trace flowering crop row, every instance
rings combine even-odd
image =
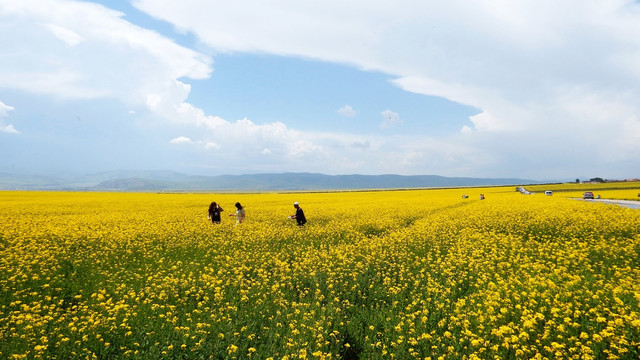
[[[640,210],[575,201],[561,197],[525,196],[505,188],[328,193],[266,194],[150,194],[30,192],[0,192],[0,358],[15,359],[127,359],[358,359],[637,359],[640,355]],[[207,221],[207,206],[215,200],[225,209],[221,225]],[[292,201],[299,201],[309,222],[302,228],[286,217],[294,213]],[[228,216],[237,200],[246,207],[247,220],[238,225]]]

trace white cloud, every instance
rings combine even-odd
[[[182,137],[178,137],[171,140],[169,142],[173,144],[193,144],[194,142],[188,137],[180,136]]]
[[[75,32],[62,26],[55,24],[44,24],[43,27],[47,29],[56,37],[64,42],[70,46],[75,46],[79,44],[84,40],[82,36]]]
[[[4,104],[1,100],[0,102],[0,118],[2,118],[8,116],[9,111],[13,111],[14,109],[14,107]]]
[[[357,115],[357,113],[352,107],[348,105],[345,105],[340,108],[339,108],[337,112],[342,116],[347,117],[353,117]]]
[[[11,133],[15,134],[19,133],[12,124],[5,124],[3,120],[3,118],[7,117],[9,112],[14,110],[14,107],[4,104],[1,100],[0,103],[0,132]]]
[[[310,156],[315,158],[322,157],[326,155],[324,152],[322,147],[313,143],[313,142],[305,140],[297,140],[287,146],[288,150],[288,156],[295,158],[304,158]]]
[[[502,130],[506,127],[501,123],[500,119],[494,116],[487,112],[483,112],[478,114],[477,114],[470,117],[470,120],[473,124],[475,129],[481,131],[491,131]]]
[[[51,0],[0,0],[0,89],[71,99],[109,98],[137,109],[147,107],[155,119],[166,120],[189,135],[199,128],[198,137],[178,137],[170,141],[202,149],[203,163],[238,164],[246,169],[274,168],[335,172],[403,172],[469,175],[478,174],[536,176],[542,169],[529,164],[545,163],[545,158],[580,171],[586,163],[621,172],[640,167],[640,36],[640,4],[624,0],[545,2],[528,0],[516,2],[485,0],[371,2],[362,0],[310,2],[280,1],[276,3],[253,0],[220,3],[201,0],[133,0],[133,5],[185,33],[192,32],[209,51],[263,53],[335,62],[394,76],[393,84],[407,91],[443,97],[479,109],[457,133],[437,139],[420,136],[364,136],[356,134],[316,133],[294,129],[281,122],[261,123],[261,119],[227,120],[189,104],[190,79],[207,79],[213,70],[211,57],[180,45],[158,33],[129,23],[123,14],[89,1]],[[382,129],[402,124],[399,114],[388,110],[382,113]],[[357,115],[353,108],[347,104],[337,111],[343,116]],[[3,132],[17,132],[13,126],[0,123]]]
[[[289,159],[298,160],[317,158],[325,155],[323,147],[315,143],[314,136],[290,129],[283,123],[256,124],[245,118],[232,123],[217,117],[216,122],[196,121],[192,122],[197,126],[204,127],[211,131],[204,134],[201,140],[193,141],[197,143],[205,143],[216,144],[213,148],[220,149],[221,153],[239,157],[251,158],[259,154],[277,154]]]
[[[380,128],[385,129],[393,127],[402,124],[402,120],[400,118],[399,114],[394,112],[390,110],[386,110],[381,112],[382,122],[380,125]]]
[[[463,130],[466,141],[476,146],[478,153],[492,152],[493,159],[504,158],[502,152],[527,158],[525,151],[539,150],[553,161],[573,165],[581,161],[606,160],[602,158],[592,159],[592,154],[607,153],[614,142],[621,157],[628,159],[640,153],[640,143],[634,130],[639,126],[640,96],[640,36],[640,3],[623,0],[602,2],[571,0],[561,2],[521,1],[517,2],[482,0],[471,2],[460,0],[443,2],[411,0],[372,3],[362,0],[342,1],[265,3],[260,1],[245,1],[221,5],[199,0],[136,0],[134,5],[150,14],[196,34],[214,50],[290,55],[354,65],[360,68],[396,75],[394,84],[408,91],[442,97],[480,109]],[[495,168],[476,171],[508,174],[510,167],[497,161]],[[562,131],[564,141],[549,142],[549,134]],[[575,150],[569,156],[562,144],[572,144]],[[504,145],[496,146],[495,141],[506,136],[518,142],[497,141]],[[617,165],[618,172],[623,172],[623,165]],[[254,11],[248,14],[245,9],[249,7]],[[637,158],[633,163],[640,168]]]
[[[219,145],[213,142],[205,142],[204,147],[206,149],[219,149],[220,147]]]
[[[461,133],[466,134],[471,134],[473,132],[472,128],[464,124],[460,130]]]
[[[14,126],[10,124],[6,125],[4,125],[0,123],[0,131],[3,132],[16,134],[20,132],[16,130]]]
[[[0,47],[4,50],[0,60],[0,88],[4,88],[71,99],[82,99],[102,97],[115,98],[127,103],[143,104],[149,94],[156,93],[179,78],[203,79],[209,77],[212,70],[210,66],[211,60],[206,56],[177,44],[153,31],[136,26],[123,19],[123,14],[92,2],[61,0],[36,0],[22,1],[0,0]]]

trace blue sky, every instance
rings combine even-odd
[[[317,131],[341,130],[351,132],[378,134],[382,132],[409,133],[424,131],[434,135],[458,130],[464,124],[472,125],[468,117],[478,112],[474,109],[442,98],[407,92],[390,83],[391,77],[382,73],[360,71],[344,65],[300,59],[261,55],[220,55],[215,58],[215,70],[210,80],[193,82],[190,101],[208,113],[216,113],[226,119],[260,119],[267,122],[280,121],[297,128],[302,127]],[[402,126],[381,129],[382,118],[380,113],[389,109],[402,115]],[[353,109],[354,115],[344,116],[338,111],[347,104]]]
[[[0,1],[0,172],[43,174],[87,173],[123,169],[168,170],[207,175],[276,172],[319,172],[329,174],[429,174],[477,177],[515,177],[535,179],[616,178],[640,177],[640,38],[640,6],[634,1],[583,2],[524,1],[515,3],[484,0],[439,2],[402,0],[398,2],[338,1],[251,1],[221,2],[198,0],[71,1],[67,0]]]

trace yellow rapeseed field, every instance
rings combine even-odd
[[[594,196],[600,195],[602,199],[635,200],[640,201],[640,182],[611,182],[609,183],[569,183],[545,185],[537,185],[527,186],[526,189],[533,192],[543,193],[547,190],[553,191],[555,196],[575,198],[582,198],[584,192],[589,191],[593,192]]]
[[[573,200],[563,196],[521,195],[512,187],[462,189],[365,192],[262,194],[182,194],[46,192],[0,192],[0,359],[527,359],[638,359],[640,355],[640,210]],[[214,225],[207,218],[207,206],[214,200],[223,206],[222,224]],[[293,202],[299,201],[309,222],[302,228],[286,217],[294,213]],[[235,226],[233,203],[240,202],[246,208],[246,222]]]

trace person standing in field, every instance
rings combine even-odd
[[[224,211],[216,202],[212,202],[209,207],[208,212],[208,217],[212,222],[214,224],[219,224],[221,221],[221,212]]]
[[[234,225],[237,225],[243,222],[245,218],[245,211],[241,204],[238,202],[236,202],[235,205],[236,209],[237,209],[235,214],[236,218],[236,224]],[[229,214],[229,216],[234,216],[234,214]]]
[[[298,227],[299,226],[303,226],[306,222],[306,217],[305,217],[303,209],[300,207],[298,202],[294,202],[294,208],[296,209],[296,213],[295,214],[290,216],[291,219],[296,219]]]

